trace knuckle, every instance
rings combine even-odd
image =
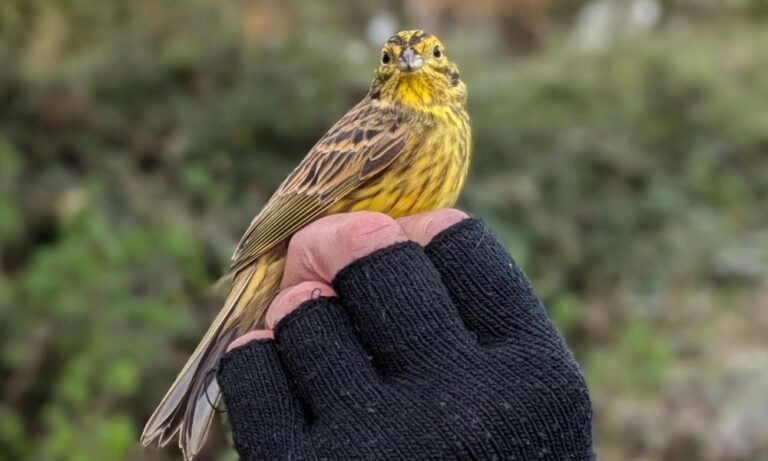
[[[339,231],[341,237],[347,239],[354,238],[361,235],[376,234],[386,231],[391,228],[397,227],[397,223],[392,218],[385,214],[376,212],[359,212],[348,215],[350,216],[340,227]]]
[[[334,223],[338,221],[342,215],[330,215],[318,219],[308,224],[297,231],[291,238],[288,245],[288,253],[293,252],[299,254],[318,245],[318,235],[325,235],[328,229],[335,227]]]
[[[324,275],[325,270],[320,243],[314,234],[303,230],[298,232],[293,236],[288,245],[285,270],[284,275],[284,283],[291,284],[296,283],[296,279],[311,280],[322,280]]]
[[[301,247],[301,251],[292,255],[293,264],[290,266],[292,270],[302,278],[312,278],[310,279],[322,278],[325,271],[323,265],[323,258],[318,258],[316,254],[317,247],[306,246]]]
[[[338,231],[338,237],[342,245],[352,256],[357,257],[363,256],[375,250],[396,242],[402,240],[403,231],[394,219],[383,213],[367,212],[360,212],[350,216],[348,220],[341,225]]]
[[[311,237],[312,233],[305,227],[296,232],[290,239],[288,245],[287,254],[300,254],[304,252],[308,245],[311,241]]]

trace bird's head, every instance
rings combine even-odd
[[[435,105],[464,104],[466,97],[466,86],[460,81],[458,67],[447,58],[443,44],[434,36],[419,30],[401,31],[391,37],[382,47],[379,64],[371,90],[371,96],[386,102],[398,102],[419,109],[428,108]]]

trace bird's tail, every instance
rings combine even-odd
[[[141,438],[141,443],[146,446],[156,443],[163,447],[178,434],[179,444],[185,460],[191,460],[201,449],[207,435],[220,394],[219,387],[215,378],[215,370],[228,345],[235,337],[260,324],[265,311],[278,289],[284,265],[284,258],[274,253],[264,257],[235,276],[230,292],[223,307],[199,344],[145,426]]]

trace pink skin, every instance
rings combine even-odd
[[[271,303],[266,315],[266,329],[252,331],[234,340],[228,347],[228,351],[256,340],[272,340],[274,327],[279,321],[305,301],[318,296],[336,296],[330,284],[337,272],[352,262],[375,251],[399,242],[410,240],[425,246],[440,232],[468,217],[464,212],[454,209],[442,209],[396,220],[382,213],[360,212],[331,215],[314,222],[295,234],[289,244],[285,269],[280,292]]]

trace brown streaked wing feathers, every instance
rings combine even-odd
[[[390,164],[405,149],[409,136],[414,135],[406,130],[406,126],[394,117],[383,117],[381,111],[374,107],[367,97],[351,110],[324,135],[298,167],[285,180],[262,210],[253,220],[242,238],[234,255],[229,275],[234,275],[278,243],[321,215],[328,207]],[[370,136],[355,136],[356,133],[371,133]]]

